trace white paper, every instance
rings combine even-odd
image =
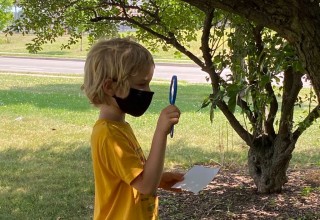
[[[184,180],[173,185],[172,188],[180,188],[184,190],[190,191],[196,194],[203,189],[211,182],[218,172],[220,168],[210,168],[202,166],[196,165],[190,169],[184,176]]]

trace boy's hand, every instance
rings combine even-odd
[[[161,188],[165,190],[173,191],[177,192],[181,192],[181,189],[171,188],[173,185],[179,182],[183,181],[184,177],[184,174],[178,173],[168,172],[164,172],[162,175],[161,181],[159,185],[159,188]]]
[[[174,105],[170,105],[163,109],[159,117],[157,126],[157,130],[166,134],[166,135],[169,134],[171,127],[179,122],[180,114],[180,110]]]

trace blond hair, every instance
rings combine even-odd
[[[151,53],[145,48],[139,44],[129,39],[116,38],[109,40],[99,40],[90,50],[87,56],[84,69],[84,83],[81,87],[92,104],[96,105],[103,104],[109,104],[108,100],[110,97],[106,96],[103,89],[105,83],[107,79],[110,79],[114,82],[116,82],[116,86],[123,94],[128,95],[130,87],[129,81],[129,77],[137,74],[140,72],[144,72],[149,71],[154,62]]]

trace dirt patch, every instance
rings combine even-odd
[[[230,170],[220,170],[219,173],[213,181],[207,188],[197,195],[189,192],[176,193],[161,190],[159,193],[160,199],[160,204],[159,211],[161,220],[171,220],[175,219],[184,220],[198,219],[196,220],[228,219],[320,219],[320,168],[309,168],[311,169],[289,170],[288,173],[289,182],[284,186],[282,194],[276,194],[266,195],[257,193],[254,183],[244,170],[240,171]]]

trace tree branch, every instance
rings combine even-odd
[[[248,105],[249,104],[245,101],[239,96],[238,95],[237,104],[243,111],[247,116],[251,124],[252,122],[252,124],[256,123],[256,119],[253,113]]]
[[[219,78],[215,72],[215,68],[212,61],[212,52],[208,44],[209,42],[210,35],[210,31],[212,26],[212,21],[214,17],[214,9],[213,9],[206,11],[206,16],[204,22],[201,39],[201,46],[200,48],[203,54],[203,56],[206,68],[206,69],[203,70],[208,73],[211,79],[213,88],[215,94],[218,90],[219,80]]]
[[[115,6],[121,7],[123,13],[119,16],[97,16],[97,13],[95,18],[93,18],[89,20],[93,22],[98,22],[103,20],[108,21],[124,21],[133,25],[137,26],[158,38],[173,46],[179,51],[187,56],[194,62],[204,70],[205,70],[206,66],[200,59],[178,42],[173,32],[167,31],[168,36],[166,36],[155,31],[150,27],[148,26],[155,25],[160,25],[163,29],[167,29],[165,26],[161,25],[161,20],[158,16],[158,12],[154,13],[151,12],[146,10],[142,10],[141,7],[133,6],[129,6],[125,4],[117,3],[113,1],[109,2],[110,1],[106,2],[103,2],[104,6]],[[143,23],[142,21],[146,22],[146,19],[139,21],[135,20],[141,16],[139,16],[133,17],[128,14],[126,10],[128,9],[132,9],[132,8],[141,10],[143,13],[147,14],[151,17],[155,18],[158,22],[156,23],[150,22],[152,23]]]
[[[184,47],[184,46],[179,43],[175,36],[172,32],[168,32],[169,37],[166,37],[164,36],[163,40],[167,43],[174,46],[174,47],[187,56],[199,66],[203,69],[205,68],[205,66],[203,62],[196,56],[191,52]],[[158,35],[158,33],[147,27],[145,28],[142,26],[140,26],[143,29],[156,36]],[[138,23],[137,26],[139,26],[140,25]]]
[[[229,109],[225,102],[222,100],[218,100],[217,103],[218,108],[222,111],[225,116],[230,123],[230,124],[240,137],[245,141],[248,146],[252,146],[253,142],[253,136],[246,130],[243,127],[235,117],[233,113],[229,111]]]
[[[269,105],[269,112],[264,123],[265,132],[274,138],[275,138],[275,132],[273,124],[278,110],[278,103],[271,84],[271,80],[265,84],[265,89],[268,94],[268,96],[272,99]],[[263,60],[265,59],[266,55],[264,51],[264,47],[262,37],[262,32],[264,28],[262,25],[258,25],[253,28],[253,32],[255,37],[256,46],[259,57],[258,64],[258,68],[259,74],[263,76],[264,75],[268,74],[268,70],[266,66],[260,66],[263,65]]]
[[[210,48],[208,42],[209,44],[210,33],[212,26],[212,21],[214,17],[214,9],[213,9],[206,11],[206,16],[202,33],[201,42],[201,49],[205,63],[205,67],[204,71],[207,72],[210,76],[212,83],[213,94],[216,94],[219,90],[219,80],[220,76],[215,72],[215,68],[214,64],[212,60],[212,49]],[[219,99],[216,103],[219,108],[223,113],[226,117],[230,124],[239,135],[250,146],[252,142],[252,137],[243,127],[229,109],[225,102],[223,100]]]
[[[292,67],[288,67],[287,69],[284,73],[283,96],[282,109],[280,119],[279,130],[278,134],[281,135],[287,135],[291,133],[292,132],[293,120],[294,105],[298,95],[302,87],[302,85],[301,78],[302,74],[298,72],[294,72],[293,68]]]
[[[263,26],[268,27],[278,32],[281,36],[285,37],[289,37],[288,34],[293,35],[297,34],[292,31],[291,23],[294,21],[290,20],[295,10],[292,10],[299,6],[293,4],[292,0],[277,1],[245,0],[247,1],[231,0],[192,0],[182,0],[204,11],[210,8],[218,8],[232,13],[237,14],[257,23],[261,24]],[[290,5],[295,8],[288,7]]]
[[[300,136],[306,129],[312,125],[314,121],[320,117],[320,105],[318,104],[308,115],[303,121],[299,123],[298,127],[293,133],[293,138],[296,142]]]
[[[275,137],[276,135],[274,127],[274,121],[276,117],[276,115],[278,111],[278,102],[276,96],[272,87],[271,83],[267,83],[265,87],[269,97],[271,97],[272,101],[271,99],[269,110],[265,124],[266,132],[272,136]]]

